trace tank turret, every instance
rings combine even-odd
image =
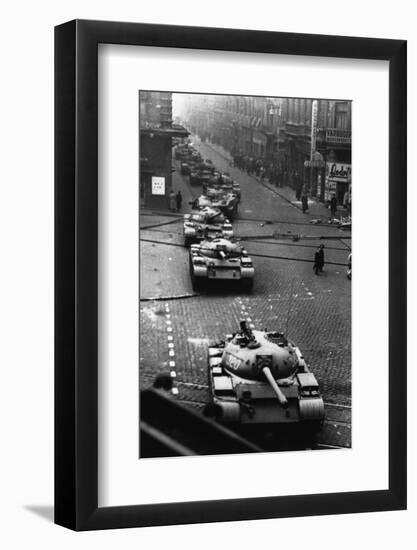
[[[264,380],[263,368],[267,366],[275,379],[283,378],[293,375],[297,371],[299,364],[295,346],[289,342],[281,332],[267,332],[256,330],[252,330],[248,328],[245,321],[241,321],[241,330],[233,336],[231,340],[226,344],[222,360],[224,368],[244,378],[256,380]]]
[[[202,207],[204,208],[194,210],[189,214],[185,214],[183,225],[185,246],[189,246],[191,243],[200,241],[206,238],[214,238],[219,236],[232,237],[233,235],[233,230],[232,225],[230,222],[220,210],[209,206]]]
[[[208,190],[208,194],[199,195],[193,202],[193,206],[196,208],[212,207],[220,210],[229,217],[234,217],[237,213],[237,211],[239,200],[236,194],[229,192],[223,192],[222,190]]]
[[[207,183],[203,184],[203,192],[206,194],[216,191],[223,193],[232,193],[237,196],[239,202],[241,198],[241,191],[239,183],[234,181],[230,176],[225,174],[226,173],[221,174],[215,171],[213,175]]]

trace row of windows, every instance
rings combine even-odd
[[[218,110],[245,116],[256,117],[262,119],[264,123],[268,123],[270,115],[280,115],[284,121],[296,124],[311,125],[312,110],[313,99],[287,98],[265,98],[238,96],[214,96],[214,107]],[[351,102],[345,101],[341,102],[332,100],[317,100],[317,126],[335,128],[350,129],[351,121]]]

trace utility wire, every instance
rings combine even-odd
[[[300,262],[314,263],[314,260],[282,256],[271,255],[251,253],[250,254],[251,257],[256,257],[270,259],[284,260]],[[183,244],[175,243],[171,243],[167,242],[141,238],[140,241],[145,242],[156,244],[160,244],[170,246],[184,248]],[[328,261],[326,261],[326,265],[335,265],[337,266],[348,267],[348,264]],[[200,246],[200,250],[207,250],[213,252],[213,249],[202,249]]]
[[[242,236],[234,234],[234,239],[252,243],[280,246],[290,246],[310,248],[316,248],[316,245],[303,244],[289,240],[292,237],[296,237],[297,235],[288,234],[288,240],[283,238],[282,239],[276,238],[271,235],[264,235]],[[304,236],[299,236],[300,240],[306,239],[313,240],[341,240],[342,237],[336,236]],[[174,235],[183,236],[183,232],[152,229],[153,232],[169,235]],[[326,250],[336,250],[343,251],[350,250],[350,248],[342,247],[344,248],[336,247],[326,246]],[[272,239],[274,242],[267,241],[266,239]],[[147,226],[146,230],[150,230]],[[219,232],[222,232],[219,227]],[[261,240],[255,240],[257,239],[263,239]]]
[[[243,217],[238,217],[231,221],[238,222],[256,222],[263,223],[267,225],[275,224],[292,225],[296,225],[312,227],[324,227],[331,228],[336,224],[330,224],[325,222],[317,223],[310,223],[298,221],[282,220],[267,219],[263,218]],[[184,214],[171,213],[165,212],[153,211],[149,213],[143,213],[143,215],[150,216],[165,216],[174,217],[177,219],[175,221],[179,221],[183,219]],[[346,233],[350,233],[347,230]]]

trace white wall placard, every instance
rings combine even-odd
[[[165,195],[165,177],[161,177],[153,176],[152,179],[152,194],[155,195]]]

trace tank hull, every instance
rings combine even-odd
[[[205,285],[211,284],[229,283],[239,285],[245,291],[250,292],[252,289],[255,270],[252,264],[245,265],[246,258],[242,259],[240,258],[228,259],[206,258],[200,255],[200,246],[192,244],[190,250],[190,272],[193,288],[196,290],[202,289]]]

